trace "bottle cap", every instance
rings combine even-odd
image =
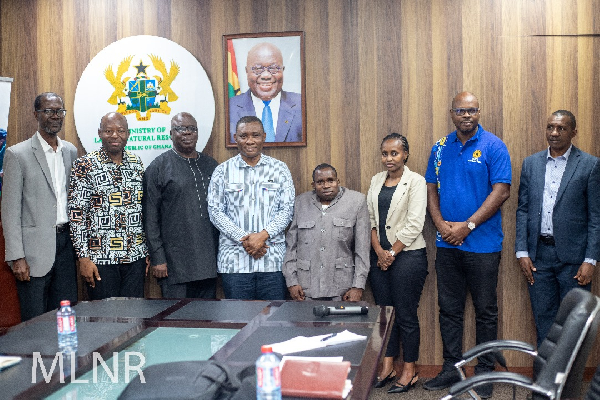
[[[61,308],[63,306],[70,306],[70,300],[62,300],[60,303]]]
[[[262,345],[261,348],[261,352],[264,353],[271,353],[272,351],[272,346],[268,345]]]

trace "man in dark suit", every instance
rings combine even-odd
[[[43,93],[36,97],[34,104],[34,115],[38,122],[38,131],[29,139],[7,149],[4,160],[4,177],[2,195],[2,220],[6,245],[6,261],[10,262],[17,281],[17,288],[21,309],[21,319],[25,321],[50,310],[58,308],[61,300],[77,301],[77,289],[75,255],[69,232],[69,223],[67,211],[67,192],[72,163],[77,157],[77,149],[70,143],[57,137],[62,127],[66,113],[62,98],[54,93]]]
[[[242,94],[229,99],[229,114],[231,142],[234,142],[237,121],[243,116],[258,116],[262,122],[267,135],[266,142],[302,142],[302,108],[301,95],[297,93],[282,91],[284,67],[281,51],[275,45],[265,42],[256,45],[250,49],[247,58],[246,70],[249,90]]]
[[[595,265],[600,256],[600,168],[599,159],[584,152],[572,145],[572,139],[577,133],[575,116],[567,110],[557,110],[549,117],[546,129],[546,136],[549,148],[528,157],[523,161],[516,217],[516,256],[529,285],[530,298],[536,326],[538,347],[545,338],[558,310],[561,301],[569,290],[578,287],[590,290]]]

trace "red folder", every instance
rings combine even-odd
[[[281,381],[282,393],[284,396],[303,397],[308,397],[330,399],[343,399],[343,393],[351,364],[347,361],[339,362],[320,361],[300,360],[293,359],[285,361],[282,368],[281,375]]]

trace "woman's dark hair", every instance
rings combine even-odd
[[[389,140],[398,140],[401,142],[404,149],[407,154],[407,156],[405,160],[404,159],[404,163],[406,163],[408,159],[409,149],[409,145],[406,137],[398,133],[391,133],[386,136],[383,139],[380,146],[381,148],[383,145],[383,143]]]

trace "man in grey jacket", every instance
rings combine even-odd
[[[61,300],[77,301],[77,283],[75,256],[69,232],[69,221],[67,211],[67,191],[72,163],[77,157],[77,150],[72,144],[57,137],[63,125],[66,112],[62,98],[54,93],[42,93],[36,97],[34,104],[34,115],[38,122],[38,131],[29,139],[8,148],[4,160],[4,177],[2,199],[2,221],[6,243],[6,261],[10,262],[16,279],[21,311],[21,320],[25,321],[50,310],[58,308]]]
[[[312,186],[314,190],[299,195],[295,200],[294,215],[291,225],[286,237],[286,254],[282,270],[291,296],[295,300],[330,300],[361,301],[369,269],[370,231],[370,223],[366,200],[363,194],[340,186],[335,168],[328,164],[320,164],[314,169]]]

